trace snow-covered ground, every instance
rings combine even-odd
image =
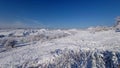
[[[66,30],[58,30],[36,29],[25,30],[23,29],[18,29],[14,30],[0,30],[0,35],[4,35],[5,37],[0,38],[0,61],[0,68],[23,68],[33,67],[42,68],[48,67],[51,68],[66,68],[64,67],[71,68],[117,68],[120,64],[120,32],[115,32],[114,30],[98,31],[97,32],[89,30],[72,29]],[[6,39],[11,39],[9,38],[13,38],[18,41],[17,42],[15,46],[17,46],[14,48],[7,48],[3,47],[2,41]],[[71,54],[77,59],[74,59],[71,57],[68,58]],[[65,60],[70,64],[62,65],[63,64],[65,64]],[[61,65],[56,63],[58,63],[61,61]],[[73,60],[75,61],[73,63],[72,59]],[[66,54],[67,54],[67,58],[66,58]],[[69,62],[68,60],[69,58]]]

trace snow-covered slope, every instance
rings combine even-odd
[[[79,30],[75,29],[65,30],[48,30],[44,29],[40,30],[36,29],[38,30],[19,30],[11,31],[14,32],[12,37],[14,37],[17,41],[18,39],[18,43],[17,43],[15,48],[7,49],[1,46],[0,49],[0,67],[3,68],[15,67],[15,68],[19,67],[24,68],[32,67],[45,68],[49,67],[50,68],[66,68],[64,67],[71,68],[117,68],[120,63],[120,33],[118,32],[113,31],[115,30],[102,31],[91,33],[91,31],[87,30]],[[28,37],[37,38],[35,37],[31,37],[37,35],[41,35],[36,37],[41,38],[37,40],[33,40],[26,42],[21,42],[21,37],[23,41],[27,41],[22,38],[26,38],[31,39]],[[6,35],[12,32],[7,32]],[[23,33],[27,33],[27,35],[23,36],[25,35]],[[4,34],[2,32],[2,30],[0,34]],[[18,33],[22,33],[21,34],[16,34]],[[10,37],[6,37],[4,38],[8,38]],[[17,35],[18,35],[20,36],[18,37]],[[40,36],[43,35],[43,37]],[[0,39],[3,40],[3,38]],[[67,63],[69,64],[64,64]]]

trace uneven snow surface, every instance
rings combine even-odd
[[[0,40],[0,68],[36,68],[34,67],[39,68],[118,68],[120,65],[120,32],[115,32],[114,30],[102,31],[96,32],[92,32],[89,30],[80,30],[76,29],[62,30],[56,30],[38,29],[31,29],[27,30],[23,29],[9,30],[5,29],[7,30],[0,30],[0,35],[4,35],[4,37],[1,37]],[[17,42],[15,46],[15,48],[8,48],[4,47],[3,41],[6,39],[11,39],[11,38],[16,40]]]

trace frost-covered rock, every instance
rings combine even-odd
[[[8,48],[11,47],[9,48],[14,48],[17,41],[11,38],[8,39],[3,42],[4,47]]]
[[[5,35],[0,35],[0,39],[1,38],[5,37]]]

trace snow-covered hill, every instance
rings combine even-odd
[[[113,30],[106,30],[90,32],[92,31],[90,30],[71,29],[67,30],[55,30],[39,29],[27,30],[21,29],[17,29],[19,30],[0,30],[0,35],[4,35],[6,37],[1,37],[0,40],[1,45],[0,48],[0,67],[3,68],[31,68],[29,67],[38,68],[118,68],[118,67],[120,64],[120,33]],[[7,39],[11,39],[12,38],[16,40],[17,40],[16,47],[14,48],[6,48],[2,46],[5,44],[2,44],[3,40]]]

